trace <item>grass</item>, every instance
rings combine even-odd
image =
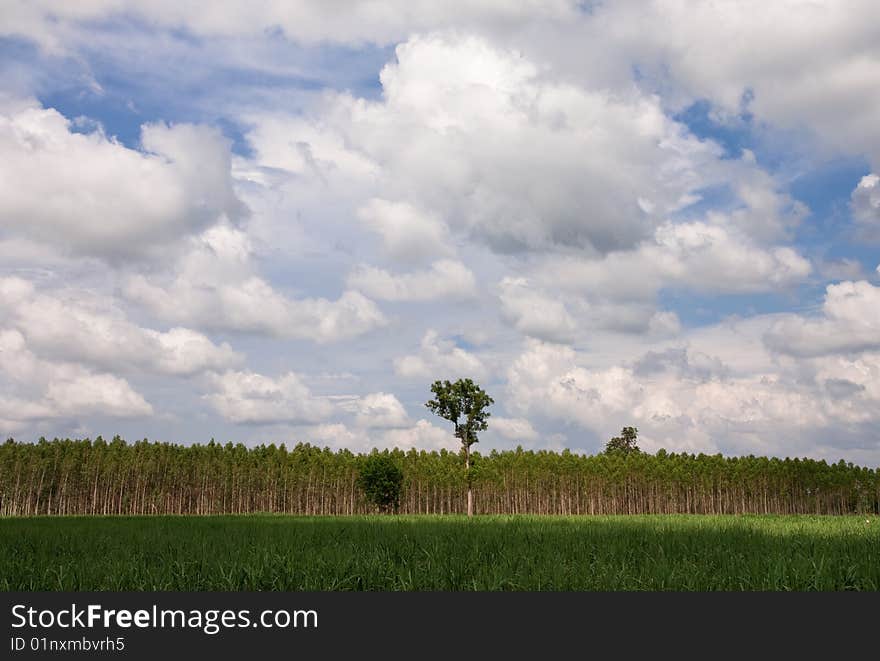
[[[0,590],[219,590],[733,590],[880,590],[880,520],[873,516],[868,524],[865,517],[761,516],[480,517],[471,521],[458,517],[299,517],[257,515],[209,517],[126,517],[12,518],[0,520]]]

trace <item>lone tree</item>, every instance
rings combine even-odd
[[[434,382],[430,388],[436,397],[425,404],[432,412],[454,424],[455,436],[461,441],[464,458],[467,483],[467,517],[473,517],[473,501],[471,459],[471,445],[478,442],[477,432],[487,429],[487,419],[491,414],[485,409],[495,402],[489,395],[470,379],[460,379],[453,383],[447,380]]]
[[[377,507],[381,512],[386,513],[398,510],[404,474],[400,468],[389,454],[374,452],[364,459],[360,467],[357,483],[358,487],[363,491],[368,501]]]
[[[607,442],[605,449],[606,454],[618,453],[625,454],[641,452],[636,443],[639,430],[634,427],[623,427],[620,436],[614,437]]]

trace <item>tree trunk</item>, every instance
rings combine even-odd
[[[468,518],[472,518],[473,514],[473,495],[470,470],[469,444],[465,443],[466,474],[467,482],[467,514]]]

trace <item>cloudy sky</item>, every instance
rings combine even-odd
[[[335,447],[455,447],[450,428],[424,408],[433,379],[471,376],[497,401],[479,449],[525,447],[595,452],[625,424],[639,427],[642,449],[802,456],[880,464],[880,9],[875,0],[532,2],[398,0],[198,3],[190,0],[2,0],[0,12],[0,433],[15,437],[120,435],[174,441],[309,442]]]

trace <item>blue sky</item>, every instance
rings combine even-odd
[[[310,1],[280,10],[268,4],[229,3],[207,16],[184,3],[30,3],[11,7],[0,32],[0,263],[0,432],[16,437],[120,435],[178,441],[307,441],[333,447],[455,447],[450,431],[423,407],[434,378],[474,377],[497,401],[484,449],[522,446],[594,452],[624,424],[639,427],[644,449],[880,460],[880,143],[880,55],[872,2],[844,12],[836,3],[781,2],[757,11],[736,4],[618,3],[583,10],[567,1],[518,8],[478,2],[450,8],[388,1],[332,12]]]

